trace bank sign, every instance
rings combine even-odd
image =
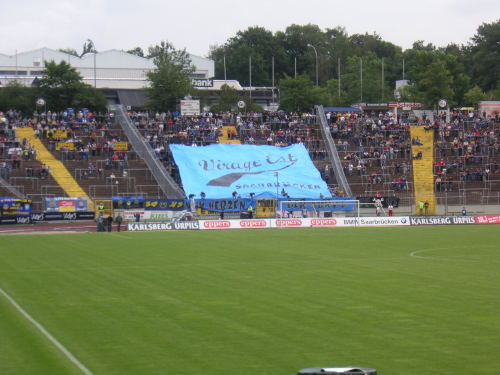
[[[270,197],[274,197],[284,189],[291,199],[296,198],[320,199],[320,194],[329,199],[331,195],[326,184],[321,178],[320,174],[312,162],[306,149],[302,144],[298,144],[286,147],[223,144],[201,147],[195,147],[180,145],[169,145],[178,168],[186,195],[194,194],[198,199],[203,191],[208,199],[229,198],[235,192],[243,197],[247,197],[252,192],[257,196],[264,193]]]

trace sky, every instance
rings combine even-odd
[[[158,0],[4,0],[2,6],[2,20],[0,24],[0,53],[10,55],[43,47],[54,48],[72,48],[80,52],[85,41],[90,38],[98,51],[113,49],[131,49],[137,46],[145,49],[163,40],[168,40],[178,49],[185,48],[191,54],[207,57],[211,45],[222,45],[239,31],[252,26],[260,26],[274,32],[283,31],[291,24],[316,24],[323,30],[340,26],[344,27],[349,35],[356,33],[375,32],[385,40],[407,49],[418,39],[439,46],[444,46],[450,43],[467,44],[479,25],[485,22],[492,23],[500,18],[500,1],[494,0],[338,0],[193,0],[186,1]]]

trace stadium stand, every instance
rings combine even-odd
[[[340,111],[327,113],[328,126],[350,187],[357,198],[377,195],[397,196],[402,206],[412,206],[422,199],[429,201],[429,213],[434,212],[437,205],[500,204],[499,123],[493,119],[481,118],[477,114],[454,112],[448,124],[440,113],[412,123],[388,113],[372,114]],[[141,195],[147,197],[160,197],[165,196],[155,178],[153,172],[132,147],[121,123],[117,122],[111,113],[103,116],[78,113],[72,115],[48,112],[33,118],[22,118],[14,111],[8,111],[6,123],[0,124],[0,176],[10,187],[18,190],[24,196],[39,202],[43,196],[62,196],[67,195],[53,176],[57,174],[49,159],[41,156],[44,151],[36,142],[41,142],[51,155],[67,169],[74,180],[92,200],[120,196]],[[167,113],[127,112],[128,118],[177,185],[182,186],[178,169],[172,157],[169,144],[183,144],[195,147],[218,143],[236,143],[262,145],[286,146],[298,143],[303,143],[333,195],[342,197],[317,116],[312,113],[295,114],[282,112],[205,114],[194,117],[177,117]],[[411,144],[418,137],[422,145]]]
[[[63,189],[66,196],[71,197],[80,197],[88,199],[88,206],[90,210],[93,210],[93,205],[92,201],[75,180],[63,164],[52,155],[43,144],[35,135],[34,130],[30,127],[16,128],[16,137],[36,150],[36,157],[41,163],[47,167],[51,175],[59,186]]]

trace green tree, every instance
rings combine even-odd
[[[338,79],[329,79],[324,90],[323,100],[321,99],[320,103],[326,106],[348,106],[354,103],[350,100],[349,95],[341,86],[340,94],[339,96],[338,83]]]
[[[453,98],[454,94],[452,87],[453,79],[451,74],[447,68],[445,62],[442,60],[436,60],[428,66],[426,71],[423,75],[422,79],[417,82],[415,88],[421,93],[423,101],[427,106],[434,106],[442,98],[448,99],[451,105],[456,104],[450,101],[452,100],[449,98]]]
[[[74,106],[85,108],[90,108],[95,111],[103,111],[106,109],[107,101],[105,97],[102,92],[87,84],[82,84],[75,98]]]
[[[45,68],[43,72],[43,76],[40,80],[39,91],[40,89],[40,94],[46,101],[47,107],[56,110],[62,110],[66,108],[71,107],[75,104],[76,97],[82,87],[82,78],[78,72],[66,62],[62,61],[58,64],[53,61],[45,62]]]
[[[382,83],[382,60],[378,58],[372,51],[363,57],[357,57],[353,56],[348,58],[346,64],[346,73],[341,77],[350,103],[362,102],[374,102],[385,101],[389,99],[393,99],[393,86],[388,84],[387,78]],[[362,72],[362,81],[361,79]]]
[[[281,80],[279,85],[280,93],[280,108],[291,113],[297,111],[299,112],[311,110],[315,104],[318,104],[318,91],[314,89],[313,81],[306,75],[298,75],[297,78],[286,77]]]
[[[47,108],[58,111],[71,107],[87,107],[96,110],[100,110],[105,107],[106,101],[102,93],[89,85],[84,84],[80,75],[76,70],[64,61],[62,61],[58,64],[53,61],[45,62],[45,68],[43,72],[43,76],[39,81],[39,95],[45,99],[47,104]]]
[[[135,55],[140,57],[144,57],[144,52],[141,47],[136,47],[132,49],[126,51],[127,53]]]
[[[500,77],[500,20],[490,23],[484,23],[478,27],[477,32],[472,39],[472,45],[470,50],[471,58],[471,73],[474,83],[478,85],[485,91],[494,90],[499,87]]]
[[[238,31],[235,37],[231,38],[222,46],[212,46],[209,55],[215,62],[215,78],[224,79],[224,57],[226,62],[226,76],[237,80],[243,85],[250,86],[250,57],[251,59],[251,74],[252,86],[271,86],[272,82],[272,62],[273,56],[275,61],[276,80],[282,70],[282,66],[286,64],[286,58],[284,49],[272,32],[260,27],[251,27],[244,31]]]
[[[6,111],[10,109],[15,109],[21,111],[23,114],[28,115],[32,113],[35,109],[35,104],[39,90],[35,87],[27,87],[16,81],[13,81],[6,84],[4,87],[0,88],[0,111]]]
[[[419,42],[414,44],[412,50],[406,51],[405,56],[407,57],[408,77],[412,84],[409,90],[412,96],[413,100],[422,102],[429,106],[434,106],[440,98],[446,98],[451,105],[462,104],[465,92],[470,88],[470,81],[469,76],[465,73],[465,69],[463,64],[456,53],[456,49],[452,47],[448,48],[455,53],[446,53],[444,49],[438,50],[431,45],[425,46]]]
[[[146,74],[151,86],[147,88],[146,92],[148,99],[147,105],[150,109],[158,111],[175,110],[177,101],[193,91],[191,80],[188,75],[194,71],[188,53],[184,50],[178,50],[169,42],[163,41],[158,45],[149,47],[149,53],[148,57],[153,57],[156,69]]]
[[[237,91],[227,85],[223,85],[219,94],[218,95],[217,105],[218,111],[230,111],[235,108],[237,103],[239,99],[239,95]]]
[[[477,108],[478,103],[483,100],[486,100],[487,96],[486,95],[480,87],[477,85],[467,91],[464,96],[464,104],[468,106],[476,107]]]
[[[306,75],[315,82],[316,78],[316,56],[313,48],[307,46],[310,45],[314,46],[318,54],[319,85],[326,81],[327,77],[327,60],[329,56],[327,52],[328,45],[328,41],[327,37],[319,27],[313,24],[301,25],[292,24],[286,28],[284,32],[277,32],[276,36],[286,53],[286,65],[282,70],[288,77],[293,77],[295,72],[295,59],[297,64],[297,75]]]
[[[95,48],[94,42],[90,39],[86,39],[88,40],[84,43],[82,50],[82,54],[79,56],[83,56],[88,53],[96,53],[97,51]]]
[[[80,57],[80,56],[76,50],[71,48],[61,48],[57,50],[60,52],[62,52],[76,57]]]

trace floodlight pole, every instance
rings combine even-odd
[[[93,62],[94,78],[94,88],[96,88],[96,56],[97,52],[95,51],[94,50],[93,57]]]
[[[224,79],[226,85],[227,83],[226,67],[226,57],[224,54],[223,58],[224,70]]]
[[[317,88],[319,86],[318,73],[318,55],[316,47],[311,44],[309,44],[306,46],[313,48],[313,49],[315,53],[316,71],[316,84]]]

